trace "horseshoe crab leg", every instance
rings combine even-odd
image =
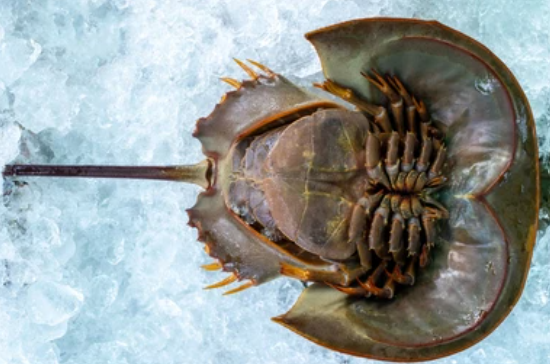
[[[281,275],[307,282],[319,282],[336,285],[342,287],[349,287],[349,285],[361,276],[370,270],[361,266],[352,266],[348,267],[344,264],[334,264],[330,269],[338,269],[342,274],[335,276],[333,270],[311,269],[298,267],[288,263],[282,262],[280,265],[280,271]]]
[[[429,137],[429,133],[431,129],[431,124],[432,124],[431,120],[424,103],[422,100],[418,101],[413,97],[413,102],[420,117],[421,121],[420,126],[420,130],[422,139],[426,139]]]
[[[416,108],[414,104],[411,96],[398,78],[395,76],[393,77],[388,77],[388,81],[393,87],[401,96],[405,102],[407,119],[407,127],[408,131],[417,134],[416,115]]]
[[[403,232],[405,228],[405,223],[403,217],[398,213],[394,213],[392,217],[392,221],[390,233],[389,247],[389,251],[393,256],[395,261],[399,264],[403,265],[405,262],[405,253],[403,241]]]
[[[387,194],[383,199],[379,207],[375,211],[368,237],[368,241],[369,249],[374,251],[379,258],[384,259],[387,253],[388,247],[383,241],[383,233],[385,228],[388,224],[390,209],[390,198]]]
[[[367,173],[370,179],[374,181],[374,184],[379,184],[383,185],[386,189],[390,189],[390,183],[387,177],[382,168],[382,162],[380,158],[380,142],[378,138],[373,134],[369,133],[367,137],[365,148],[367,158],[366,159],[366,163]]]
[[[366,238],[366,233],[372,221],[372,213],[379,203],[384,193],[380,190],[378,193],[360,198],[353,210],[350,222],[349,235],[349,241],[357,246],[357,250],[359,255],[361,266],[369,270],[372,268],[372,252],[369,248],[367,239]]]
[[[416,144],[416,138],[414,134],[410,132],[408,132],[405,138],[404,146],[403,159],[401,163],[401,171],[408,172],[413,168],[414,160],[414,152]]]
[[[422,191],[428,181],[428,178],[425,172],[420,172],[416,181],[413,191],[416,193],[418,193]]]
[[[68,165],[6,165],[2,175],[6,177],[29,176],[65,177],[106,178],[143,179],[159,180],[178,181],[192,183],[198,185],[206,189],[210,186],[210,180],[212,173],[212,162],[209,160],[205,160],[195,165],[169,166],[100,166],[84,165],[80,166]]]
[[[415,280],[415,273],[416,257],[413,257],[408,264],[404,274],[399,265],[395,265],[394,269],[392,273],[386,272],[389,277],[396,282],[403,285],[413,285]]]
[[[399,172],[400,160],[398,157],[399,147],[399,133],[393,132],[390,137],[388,141],[387,155],[385,162],[385,171],[389,178],[392,188],[394,188],[396,179]]]
[[[324,282],[327,284],[327,285],[339,291],[347,294],[353,296],[361,296],[370,297],[372,294],[364,289],[362,286],[352,287],[346,287],[332,284]]]
[[[330,80],[327,80],[322,84],[315,83],[314,86],[330,93],[354,105],[374,118],[375,124],[384,132],[391,133],[393,129],[388,113],[385,107],[371,104],[356,96],[352,90],[341,86]]]
[[[373,69],[371,71],[374,76],[372,77],[365,73],[361,73],[366,79],[376,87],[390,100],[392,113],[396,128],[400,136],[403,137],[405,134],[405,122],[403,114],[403,99],[397,91],[390,85],[391,79],[389,76],[388,79],[389,83],[379,74]]]
[[[438,151],[436,157],[436,158],[431,167],[428,174],[430,180],[434,179],[438,176],[441,175],[441,170],[445,161],[446,155],[446,150],[445,146],[442,146]]]
[[[419,218],[414,217],[408,220],[408,243],[407,248],[408,256],[414,256],[419,254],[420,247],[421,243],[420,238],[421,224]]]
[[[389,277],[382,288],[378,287],[376,284],[382,277],[385,273],[387,265],[387,261],[382,261],[376,269],[364,283],[359,280],[357,280],[361,287],[365,289],[368,292],[378,297],[388,298],[389,299],[393,297],[394,291],[394,281]]]
[[[416,164],[416,170],[419,172],[426,172],[429,166],[432,153],[433,145],[431,138],[427,138],[429,139],[424,139],[422,143],[421,152]]]

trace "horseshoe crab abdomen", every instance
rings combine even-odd
[[[330,259],[346,259],[355,252],[355,246],[347,241],[349,222],[354,204],[362,195],[366,185],[365,156],[364,147],[369,125],[368,120],[360,113],[337,109],[326,109],[303,117],[288,125],[264,134],[240,142],[241,153],[235,153],[235,157],[240,158],[239,167],[232,175],[234,179],[230,187],[230,206],[248,223],[259,223],[262,227],[262,233],[270,238],[284,237],[310,253]]]

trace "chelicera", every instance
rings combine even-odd
[[[205,160],[197,165],[160,167],[8,165],[3,176],[64,176],[157,179],[187,181],[205,188],[188,212],[190,225],[198,229],[198,238],[214,261],[202,267],[207,270],[222,270],[230,274],[225,279],[206,288],[226,287],[238,281],[244,282],[224,293],[232,294],[285,275],[309,282],[294,307],[272,320],[325,347],[354,355],[384,360],[407,361],[429,360],[455,353],[477,343],[498,326],[518,300],[526,278],[536,236],[540,195],[537,143],[533,118],[523,91],[507,67],[485,47],[469,37],[436,22],[383,18],[354,20],[306,34],[319,55],[326,81],[315,85],[324,91],[321,96],[304,90],[258,62],[238,62],[250,79],[221,78],[235,89],[226,93],[210,115],[199,120],[194,134],[202,144]],[[478,91],[479,80],[489,80],[491,87]]]

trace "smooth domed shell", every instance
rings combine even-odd
[[[274,146],[266,160],[267,166],[267,175],[261,182],[273,216],[280,230],[299,246],[310,252],[328,259],[346,259],[355,252],[355,245],[347,243],[348,223],[354,203],[362,196],[365,187],[364,178],[364,143],[368,130],[368,120],[361,114],[347,110],[331,109],[316,112],[295,122],[284,131],[279,142]]]
[[[384,360],[407,361],[429,360],[463,350],[485,337],[505,318],[521,294],[528,270],[536,236],[539,200],[538,157],[534,124],[527,100],[515,78],[503,63],[486,48],[474,40],[439,23],[415,20],[382,18],[351,21],[312,32],[306,35],[318,52],[326,78],[351,89],[366,99],[378,103],[386,101],[360,74],[373,68],[380,72],[396,75],[417,98],[424,101],[433,119],[445,129],[448,152],[448,164],[445,171],[451,182],[441,196],[450,213],[450,219],[442,224],[431,264],[419,273],[415,285],[401,292],[390,302],[350,298],[346,295],[323,285],[316,284],[307,288],[291,311],[273,320],[319,344],[350,354]]]
[[[271,128],[290,115],[307,115],[318,109],[329,108],[340,108],[339,105],[304,91],[285,78],[270,71],[268,75],[258,74],[254,79],[242,81],[237,89],[226,93],[220,102],[209,116],[198,120],[194,136],[200,140],[204,154],[210,158],[214,165],[213,169],[212,184],[198,196],[196,204],[188,212],[190,225],[198,229],[198,239],[205,243],[205,249],[209,255],[218,260],[225,271],[230,272],[240,280],[247,280],[255,284],[260,284],[280,276],[281,263],[286,263],[296,267],[321,270],[331,270],[331,264],[320,260],[310,260],[292,253],[271,241],[251,227],[232,211],[228,196],[231,192],[229,176],[235,168],[233,157],[234,153],[238,152],[239,142],[252,133],[256,134]],[[335,276],[335,282],[346,281],[348,272],[341,270]]]

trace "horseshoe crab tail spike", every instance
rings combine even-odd
[[[139,179],[178,181],[186,182],[195,184],[207,189],[210,185],[210,181],[212,173],[212,164],[209,160],[205,160],[195,165],[169,166],[117,166],[67,165],[6,165],[2,173],[4,177],[33,176],[60,177],[110,178]]]
[[[249,281],[236,288],[230,290],[223,293],[224,296],[231,295],[242,291],[254,286],[254,282],[253,281]]]
[[[231,274],[231,275],[220,281],[211,285],[205,287],[204,289],[210,289],[219,288],[230,284],[236,281],[237,280],[237,276],[235,274]]]

